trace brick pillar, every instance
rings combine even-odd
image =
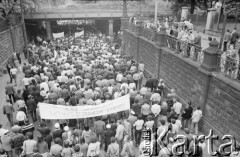
[[[166,47],[167,43],[166,45],[166,29],[164,26],[160,28],[160,31],[155,33],[156,38],[155,43],[156,50],[155,53],[155,73],[157,78],[159,78],[160,72],[160,62],[162,53],[162,49],[160,48],[165,47]]]
[[[204,50],[203,49],[204,55],[204,57],[203,62],[201,66],[204,69],[210,72],[216,71],[218,69],[219,55],[221,52],[222,51],[218,48],[219,44],[219,43],[216,39],[214,40],[209,43],[209,47]]]
[[[156,45],[159,47],[165,47],[166,45],[166,29],[164,26],[160,28],[160,31],[155,34],[156,36]]]
[[[181,18],[182,19],[188,19],[189,7],[182,7]]]
[[[121,20],[121,30],[123,30],[127,29],[127,25],[129,18],[128,19],[127,8],[127,4],[126,0],[123,0],[123,10]]]
[[[52,36],[51,23],[50,21],[46,21],[46,28],[47,38],[51,40],[52,40]]]
[[[114,21],[113,20],[109,20],[109,28],[108,26],[109,30],[108,28],[109,33],[109,37],[110,35],[112,38],[113,34],[113,25]]]
[[[206,30],[210,30],[213,29],[215,20],[216,14],[217,9],[213,8],[209,8],[211,9],[208,9],[208,13],[206,26]]]
[[[134,33],[138,36],[142,35],[141,34],[142,27],[142,23],[138,23],[136,26],[136,29]]]
[[[14,31],[14,29],[11,25],[10,29],[10,33],[13,47],[13,51],[16,52],[16,44],[15,35],[13,31]]]
[[[121,46],[121,54],[126,54],[126,46],[127,44],[125,40],[124,42],[124,37],[126,33],[125,32],[126,28],[127,30],[128,24],[128,18],[129,20],[127,13],[127,1],[125,0],[123,0],[123,8],[122,12],[123,11],[121,19],[121,37],[122,41]]]

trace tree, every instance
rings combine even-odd
[[[216,4],[219,0],[168,0],[171,4],[172,8],[174,12],[178,12],[183,6],[188,6],[192,9],[190,9],[190,14],[193,14],[194,13],[194,9],[197,7],[203,10],[208,10],[206,9],[210,8]]]
[[[21,13],[21,9],[20,0],[9,0],[8,2],[4,2],[0,3],[0,19],[5,20],[3,21],[7,21],[9,18],[9,16],[15,13]],[[36,0],[24,0],[23,3],[23,12],[29,12],[36,11],[36,10],[39,6],[38,1]]]
[[[226,6],[224,7],[226,7],[225,10],[227,14],[238,15],[240,14],[240,1],[234,0],[226,0],[225,3]]]

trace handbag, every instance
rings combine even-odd
[[[97,145],[95,149],[96,150],[91,150],[91,154],[93,152],[97,155],[91,156],[89,157],[98,157],[100,156],[96,154],[97,149],[98,145]]]
[[[22,151],[20,155],[20,157],[26,157],[26,152],[25,151],[26,145],[25,147],[26,143],[24,142],[22,147]]]
[[[19,157],[26,157],[26,154],[24,150],[23,150],[21,154],[20,153]]]

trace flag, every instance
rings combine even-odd
[[[64,32],[60,32],[62,33],[53,33],[53,38],[55,39],[64,37]]]
[[[82,36],[84,36],[84,30],[83,30],[79,32],[75,32],[75,38]]]

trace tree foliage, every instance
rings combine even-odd
[[[226,0],[225,2],[226,8],[225,9],[226,13],[234,15],[239,15],[240,13],[240,1],[238,0]]]
[[[9,0],[8,2],[4,2],[0,3],[0,19],[6,20],[11,14],[16,13],[21,13],[21,7],[20,0]],[[38,0],[22,0],[22,8],[23,12],[28,12],[37,11],[35,10],[39,7],[38,3]]]
[[[178,12],[183,6],[187,6],[191,8],[191,9],[190,13],[193,14],[195,8],[197,7],[203,10],[208,10],[206,9],[210,8],[218,2],[220,0],[164,0],[167,1],[171,3],[171,8],[172,6],[173,11]]]

